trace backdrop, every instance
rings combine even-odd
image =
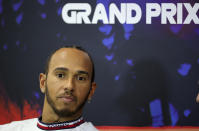
[[[37,117],[41,114],[44,95],[39,90],[39,73],[43,71],[45,62],[48,55],[55,49],[62,46],[74,44],[80,45],[90,52],[94,60],[96,71],[96,80],[98,87],[91,103],[86,105],[84,115],[87,120],[92,121],[95,125],[124,126],[199,126],[199,105],[196,104],[195,99],[198,92],[197,82],[199,79],[199,26],[193,23],[184,25],[161,24],[160,17],[154,19],[152,24],[146,24],[144,13],[141,21],[137,24],[121,24],[117,22],[114,24],[103,24],[100,22],[97,24],[66,24],[63,20],[61,16],[62,7],[67,3],[82,2],[71,0],[53,0],[49,1],[45,0],[0,0],[0,101],[0,123],[3,124],[11,121]],[[138,3],[144,10],[147,1],[133,0],[101,0],[93,1],[85,0],[84,2],[90,3],[93,9],[99,3],[103,3],[107,9],[110,3],[114,3],[118,5],[123,2],[127,3],[130,2]],[[192,2],[183,0],[179,1],[172,0],[173,3],[182,2]],[[162,0],[153,1],[161,4]]]

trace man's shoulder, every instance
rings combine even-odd
[[[25,127],[32,127],[30,126],[36,125],[37,121],[38,118],[31,118],[33,119],[29,119],[18,121],[14,121],[10,123],[2,125],[0,125],[0,131],[8,131],[21,129]]]
[[[33,122],[37,122],[37,119],[39,118],[33,118],[24,120],[17,121],[13,121],[10,123],[8,123],[0,126],[9,125],[15,125],[26,124],[24,125],[29,124],[33,124]]]
[[[95,127],[91,122],[84,122],[81,126],[80,124],[81,129],[88,131],[98,131]]]

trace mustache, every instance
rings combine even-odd
[[[63,94],[64,95],[69,95],[73,96],[73,91],[69,90],[65,90]]]
[[[57,98],[64,97],[69,97],[75,99],[76,99],[76,96],[74,96],[73,92],[69,90],[64,91],[66,92],[60,94],[60,95],[57,96]]]

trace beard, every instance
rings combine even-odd
[[[83,108],[85,104],[87,101],[90,91],[89,89],[89,91],[82,103],[81,103],[78,105],[77,106],[75,109],[76,110],[71,111],[70,109],[60,109],[62,110],[57,109],[55,102],[54,102],[49,93],[47,83],[46,85],[46,93],[45,93],[47,100],[48,103],[56,114],[60,117],[70,117],[74,115]],[[77,97],[75,100],[77,101]]]

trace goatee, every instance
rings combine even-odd
[[[56,104],[55,103],[51,97],[49,93],[47,83],[46,85],[46,89],[45,93],[46,92],[45,94],[47,99],[48,104],[52,107],[53,111],[60,117],[70,117],[74,115],[79,111],[82,109],[86,102],[88,98],[90,91],[88,93],[83,102],[76,106],[78,107],[74,108],[76,109],[72,111],[69,109],[64,109],[60,110],[56,108]],[[75,96],[75,101],[79,101],[78,100]],[[71,91],[70,94],[71,95],[72,95]],[[67,91],[66,93],[68,93]]]

